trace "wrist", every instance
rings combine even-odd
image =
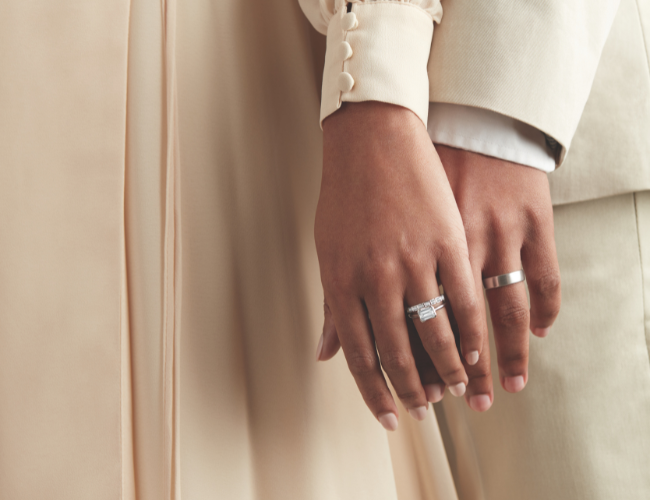
[[[327,118],[323,124],[324,155],[323,174],[331,170],[343,170],[349,176],[352,170],[371,169],[377,174],[385,163],[379,160],[390,152],[408,149],[409,153],[422,147],[422,140],[433,151],[430,140],[417,115],[410,110],[401,106],[375,101],[368,101],[357,103],[345,103],[338,111]]]

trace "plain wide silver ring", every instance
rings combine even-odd
[[[525,281],[525,275],[523,270],[519,270],[513,272],[492,277],[486,278],[482,281],[486,290],[506,286],[524,281]]]

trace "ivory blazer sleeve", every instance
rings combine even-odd
[[[434,33],[428,68],[431,101],[452,103],[488,109],[524,122],[540,130],[557,143],[556,161],[561,167],[549,175],[553,205],[573,203],[650,189],[650,0],[493,0],[489,2],[477,2],[473,0],[443,0],[444,18]]]
[[[461,104],[489,109],[522,121],[537,128],[559,143],[557,161],[561,163],[572,140],[589,94],[603,48],[618,9],[619,0],[551,0],[539,1],[495,0],[488,2],[477,2],[473,0],[449,0],[444,2],[445,17],[434,37],[428,68],[431,101]]]

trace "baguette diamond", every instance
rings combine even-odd
[[[437,316],[435,309],[431,306],[427,306],[422,308],[418,310],[418,315],[421,322],[424,322]]]
[[[418,317],[422,323],[437,316],[436,311],[444,307],[445,305],[445,296],[441,295],[430,300],[410,307],[406,309],[407,316],[412,319]]]

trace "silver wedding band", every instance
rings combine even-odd
[[[525,281],[525,275],[523,270],[519,270],[513,272],[492,277],[486,278],[483,281],[484,287],[486,290],[506,286],[524,281]]]
[[[412,319],[419,318],[421,322],[424,322],[434,318],[437,316],[437,311],[445,307],[445,296],[441,295],[430,300],[407,308],[406,311],[407,316]]]

